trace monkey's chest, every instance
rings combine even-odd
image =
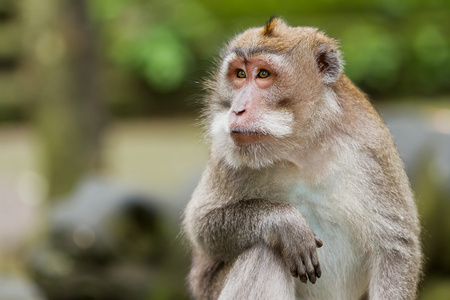
[[[355,295],[363,291],[367,286],[367,271],[364,266],[365,256],[365,252],[357,236],[354,232],[354,228],[347,224],[348,215],[343,207],[339,207],[339,199],[333,198],[333,191],[326,188],[316,188],[303,185],[298,185],[293,191],[291,200],[301,213],[313,231],[323,242],[323,247],[318,250],[319,261],[322,269],[322,276],[315,285],[304,286],[300,285],[300,294],[305,293],[312,295],[316,295],[318,299],[353,299]],[[336,293],[348,293],[350,294],[340,295],[337,297]],[[341,289],[346,285],[348,289]]]
[[[340,223],[339,211],[336,209],[334,201],[330,201],[330,196],[333,192],[330,188],[318,187],[314,187],[299,183],[300,184],[295,185],[291,193],[291,201],[299,210],[307,221],[311,228],[318,230],[322,230],[322,227],[328,224],[336,225]]]
[[[345,203],[340,199],[336,199],[333,187],[312,187],[301,184],[296,185],[291,194],[291,203],[295,205],[316,235],[324,242],[327,240],[333,244],[339,239],[339,245],[333,245],[340,247],[346,247],[353,244],[355,237],[353,233],[354,231],[349,224],[349,213]]]

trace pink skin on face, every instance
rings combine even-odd
[[[255,57],[245,60],[241,58],[235,58],[230,62],[227,75],[234,88],[238,90],[238,94],[232,106],[229,120],[229,124],[233,141],[238,145],[245,145],[258,142],[266,136],[253,124],[257,123],[258,117],[268,111],[264,100],[269,94],[268,88],[272,86],[276,79],[277,75],[272,65],[262,58]]]

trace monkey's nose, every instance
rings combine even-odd
[[[245,110],[246,112],[245,108],[239,109],[234,109],[233,107],[232,112],[229,116],[229,120],[230,124],[238,122],[244,118],[243,114],[244,114]]]
[[[241,116],[245,111],[245,108],[240,108],[242,109],[233,109],[233,111],[237,116]]]

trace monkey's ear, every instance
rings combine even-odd
[[[340,57],[340,52],[335,48],[328,45],[320,45],[318,48],[318,53],[316,57],[317,66],[322,76],[323,81],[327,84],[330,84],[336,81],[341,71],[342,71],[343,63]]]

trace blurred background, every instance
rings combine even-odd
[[[189,255],[178,234],[181,214],[207,160],[208,146],[202,136],[202,128],[198,126],[200,83],[212,67],[224,42],[248,27],[261,26],[272,15],[280,15],[293,26],[315,26],[341,41],[347,75],[367,93],[390,127],[405,163],[416,195],[423,228],[423,246],[426,258],[424,279],[420,288],[420,299],[449,299],[450,287],[450,2],[446,0],[321,0],[317,1],[109,0],[0,0],[0,300],[89,299],[188,299],[184,281],[189,265]]]

